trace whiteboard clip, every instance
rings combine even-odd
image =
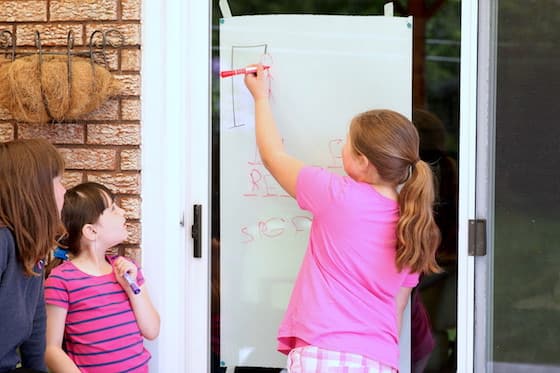
[[[227,0],[220,0],[219,3],[219,5],[223,18],[231,18],[232,16],[232,14]]]
[[[389,2],[384,5],[384,16],[391,17],[395,16],[394,15],[394,6],[393,2]]]

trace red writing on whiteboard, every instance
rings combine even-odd
[[[242,237],[242,243],[250,243],[260,239],[276,239],[288,235],[296,235],[308,231],[312,221],[311,217],[302,215],[290,217],[272,217],[260,220],[255,224],[251,226],[244,226],[240,228],[240,230]]]
[[[243,194],[244,197],[263,197],[267,198],[274,197],[290,197],[280,186],[270,174],[262,171],[256,168],[252,168],[249,172],[248,179],[248,185],[249,191]]]

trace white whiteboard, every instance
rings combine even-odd
[[[373,16],[264,15],[223,18],[220,22],[220,70],[239,68],[261,61],[271,65],[271,100],[273,111],[287,151],[310,165],[317,165],[342,173],[341,152],[350,120],[357,113],[376,108],[388,108],[411,117],[412,77],[412,18]],[[289,299],[290,292],[306,247],[311,219],[279,186],[261,164],[255,143],[253,103],[240,75],[220,80],[220,231],[221,249],[221,362],[226,366],[285,367],[286,357],[276,351],[276,333]],[[269,57],[261,59],[265,51]]]

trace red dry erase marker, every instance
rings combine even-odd
[[[228,70],[222,71],[221,70],[220,75],[222,78],[229,77],[236,75],[246,74],[255,73],[257,72],[257,67],[255,66],[251,66],[249,67],[232,70]],[[270,66],[264,64],[263,69],[265,70],[270,68]]]

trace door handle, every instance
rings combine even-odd
[[[193,223],[191,227],[191,236],[193,239],[193,258],[202,258],[201,241],[201,223],[202,205],[196,203],[193,207]]]

